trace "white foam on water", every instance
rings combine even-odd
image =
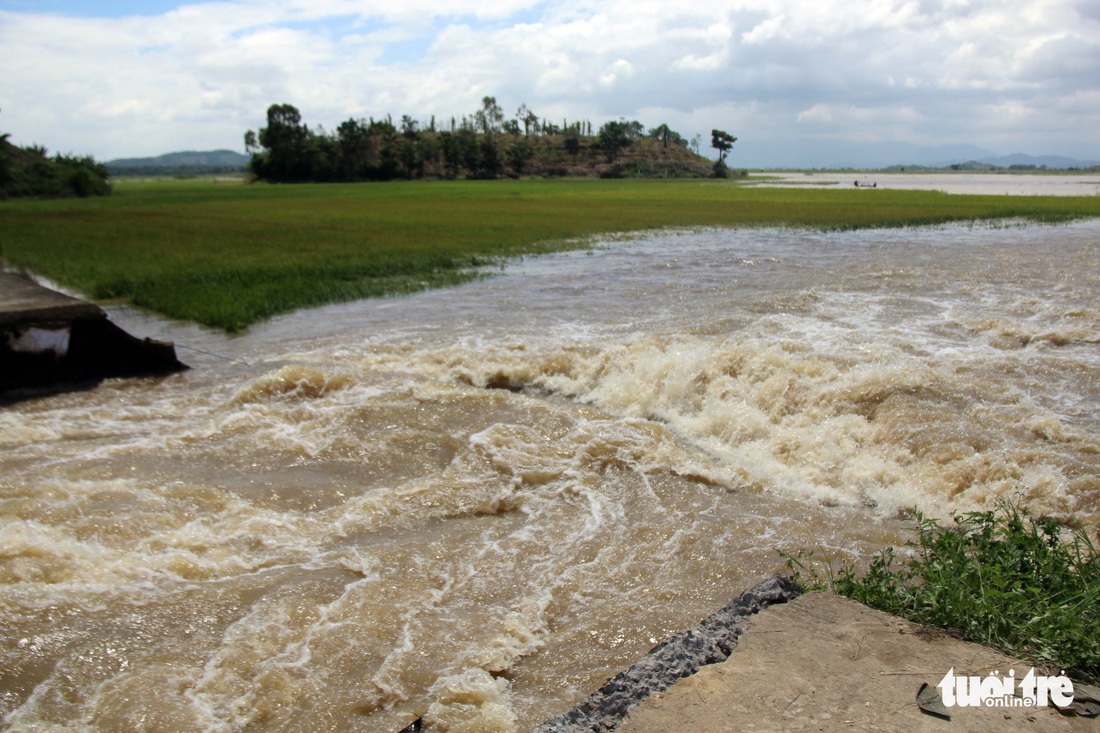
[[[425,718],[427,724],[442,733],[512,733],[517,730],[516,717],[508,698],[509,685],[506,680],[493,678],[481,668],[472,668],[461,673],[443,678],[433,686],[432,692],[436,699],[429,708]]]
[[[421,716],[438,730],[525,729],[568,706],[669,634],[692,623],[780,564],[775,550],[817,546],[856,560],[905,536],[895,514],[914,507],[935,515],[988,506],[1016,494],[1036,510],[1091,523],[1100,511],[1097,277],[1082,266],[1100,245],[1095,225],[1058,229],[898,231],[844,235],[765,231],[680,233],[522,264],[523,273],[400,300],[332,308],[341,320],[318,339],[305,337],[289,316],[234,348],[272,360],[212,367],[158,382],[110,382],[91,392],[46,398],[0,411],[0,619],[0,713],[17,728],[123,727],[141,719],[183,729],[399,729]]]

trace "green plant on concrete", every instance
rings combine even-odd
[[[926,625],[958,632],[962,637],[1094,683],[1100,680],[1100,554],[1085,530],[1067,531],[1050,517],[1034,517],[1020,504],[1001,500],[994,511],[953,514],[954,526],[943,527],[937,520],[916,514],[917,539],[905,545],[911,552],[904,557],[891,546],[875,557],[862,575],[853,564],[835,569],[827,558],[812,552],[782,553],[796,581],[812,589],[829,589],[866,605]]]

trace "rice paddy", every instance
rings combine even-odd
[[[279,313],[340,301],[405,293],[467,281],[504,258],[587,246],[592,236],[674,227],[792,226],[827,230],[925,225],[959,221],[1022,219],[1051,223],[1100,215],[1100,197],[950,195],[932,191],[783,189],[750,187],[722,180],[570,180],[420,181],[377,184],[213,185],[209,180],[116,184],[115,194],[107,198],[0,202],[0,246],[8,267],[44,275],[95,300],[124,299],[166,315],[234,332]]]

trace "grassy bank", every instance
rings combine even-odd
[[[216,185],[203,181],[118,184],[114,197],[92,200],[0,202],[0,245],[9,265],[40,273],[96,299],[124,298],[167,315],[231,330],[302,307],[461,282],[475,276],[472,269],[499,258],[579,246],[574,239],[611,232],[687,226],[802,226],[829,230],[1020,217],[1049,223],[1100,215],[1100,197],[959,196],[926,191],[794,190],[743,187],[724,181],[559,180],[547,181],[422,182],[333,185]]]
[[[1024,507],[1002,501],[995,511],[955,515],[948,526],[917,515],[917,538],[900,554],[890,547],[874,558],[864,573],[851,564],[835,568],[829,558],[814,552],[783,553],[796,582],[813,589],[826,588],[878,610],[891,613],[925,625],[957,632],[962,638],[990,646],[1021,659],[1093,684],[1100,681],[1100,553],[1085,530],[1065,531],[1052,518],[1032,517]]]

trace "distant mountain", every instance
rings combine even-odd
[[[869,142],[849,139],[819,140],[792,138],[778,138],[765,140],[742,140],[737,143],[730,154],[729,163],[730,167],[761,168],[879,169],[897,165],[937,166],[943,164],[958,163],[996,156],[993,151],[970,145],[952,145],[928,147],[897,141]]]
[[[109,170],[139,168],[200,168],[243,169],[250,160],[249,156],[229,150],[201,151],[189,151],[170,153],[154,157],[115,159],[106,163]]]
[[[1042,156],[1032,156],[1019,153],[1010,155],[983,159],[980,162],[1007,168],[1013,166],[1033,166],[1037,168],[1044,167],[1051,169],[1088,168],[1093,166],[1100,165],[1099,161],[1089,161],[1073,159],[1061,156],[1048,155]]]
[[[1045,165],[1051,169],[1074,168],[1086,168],[1097,163],[1056,156],[1031,156],[1020,154],[1001,156],[987,149],[968,144],[933,146],[924,146],[898,141],[868,142],[847,139],[833,140],[816,140],[793,138],[778,138],[763,140],[741,140],[734,146],[728,161],[731,168],[776,169],[878,169],[899,166],[944,168],[969,162],[979,162],[1005,168],[1015,165]]]

